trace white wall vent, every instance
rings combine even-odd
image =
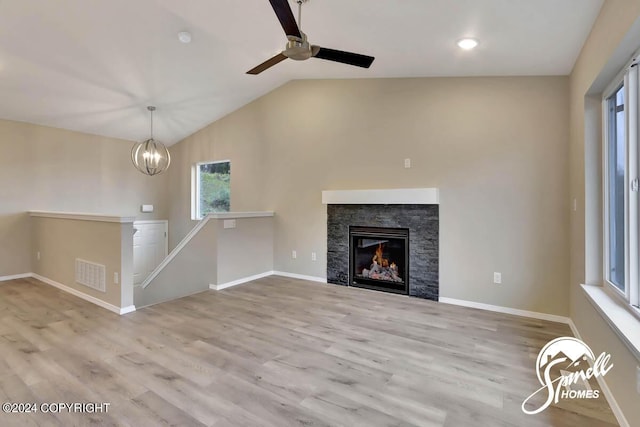
[[[106,292],[106,267],[103,265],[79,259],[75,259],[75,279],[77,283],[84,285],[102,292]]]

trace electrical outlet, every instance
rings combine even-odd
[[[500,272],[494,272],[494,283],[496,284],[500,284],[502,283],[501,274]]]
[[[408,169],[409,168],[411,168],[411,160],[410,158],[406,158],[405,160],[404,158],[404,167]]]
[[[292,259],[296,259],[297,257],[297,252],[296,250],[292,250]]]
[[[119,276],[118,272],[114,272],[114,283],[117,284],[119,283]]]
[[[317,256],[316,252],[312,252],[311,255],[311,260],[313,261],[317,261]]]
[[[37,260],[39,261],[41,258],[41,254],[39,250],[37,253]]]
[[[640,393],[640,367],[638,367],[636,368],[637,378],[637,391],[639,395]]]

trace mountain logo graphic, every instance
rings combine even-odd
[[[614,365],[610,362],[610,355],[603,352],[596,358],[592,350],[582,341],[573,337],[559,337],[546,344],[539,353],[536,362],[536,371],[541,387],[524,400],[521,407],[524,413],[531,415],[539,413],[549,407],[552,403],[556,403],[562,398],[574,399],[581,398],[598,398],[601,391],[588,389],[582,390],[571,390],[570,386],[579,382],[586,382],[590,379],[605,376]],[[544,391],[548,392],[546,400],[535,409],[528,409],[531,405],[534,398]]]

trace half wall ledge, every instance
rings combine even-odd
[[[32,210],[27,213],[32,217],[54,218],[61,219],[92,221],[102,222],[123,223],[133,223],[135,220],[135,216],[121,216],[104,214],[82,213],[61,212]]]
[[[272,217],[276,214],[272,211],[256,211],[254,212],[234,212],[212,213],[207,215],[212,219],[232,219],[249,218],[268,217]]]

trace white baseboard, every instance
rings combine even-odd
[[[583,340],[582,339],[578,330],[572,319],[569,318],[568,324],[571,330],[575,337],[581,340]]]
[[[267,271],[269,272],[262,273],[225,283],[216,285],[217,284],[209,284],[209,288],[213,290],[222,290],[227,288],[245,283],[273,275],[275,273],[272,271]]]
[[[135,305],[128,305],[130,306],[126,306],[119,309],[119,313],[118,314],[122,315],[137,311]]]
[[[604,377],[600,376],[596,376],[596,379],[601,389],[604,394],[606,399],[610,406],[613,413],[621,427],[630,427],[630,425],[623,413],[611,391],[605,381]]]
[[[606,399],[610,406],[613,413],[621,427],[630,427],[630,425],[626,419],[613,394],[609,388],[604,377],[600,376],[596,376],[596,379],[601,389],[604,394]],[[577,328],[572,319],[569,319],[569,325],[575,337],[582,340],[581,336]]]
[[[65,285],[34,273],[31,273],[29,277],[32,277],[42,282],[57,288],[63,291],[85,300],[113,312],[120,315],[129,313],[134,311],[137,309],[133,305],[121,308],[84,293]]]
[[[312,281],[322,283],[327,283],[327,279],[326,278],[311,276],[304,275],[279,271],[273,271],[273,275],[283,276],[286,277],[304,280]]]
[[[524,310],[481,303],[463,300],[453,299],[452,298],[440,297],[438,302],[467,307],[502,313],[520,316],[555,322],[569,324],[570,320],[568,317]]]
[[[317,277],[285,272],[277,271],[268,271],[260,274],[243,278],[233,281],[217,285],[211,283],[208,287],[212,290],[222,290],[227,288],[245,283],[256,280],[262,278],[274,275],[292,278],[305,280],[323,283],[327,283],[326,278]]]
[[[8,281],[13,280],[28,278],[32,277],[32,273],[25,273],[21,274],[5,276],[0,276],[0,282]]]

